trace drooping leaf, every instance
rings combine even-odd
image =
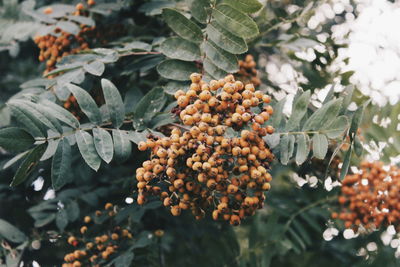
[[[87,116],[90,121],[96,124],[100,124],[102,121],[101,114],[99,109],[96,103],[92,97],[91,98],[90,94],[83,89],[77,86],[72,84],[68,84],[67,86],[68,88],[72,93],[76,99],[80,108],[81,108],[82,112]]]
[[[235,35],[240,36],[238,37],[248,38],[256,36],[259,32],[257,25],[249,16],[242,12],[226,4],[220,4],[212,11],[212,15],[216,20],[220,26],[226,29]]]
[[[14,127],[10,127],[6,128],[0,129],[0,147],[10,152],[18,152],[23,151],[30,147],[35,141],[33,137],[27,132],[24,130],[20,128]]]
[[[78,147],[81,154],[83,158],[90,168],[91,168],[96,171],[98,170],[101,164],[101,160],[98,154],[97,153],[93,138],[88,132],[80,130],[75,133],[75,136]]]
[[[290,116],[286,125],[286,131],[290,131],[298,127],[301,120],[303,118],[307,111],[308,106],[310,99],[311,93],[308,89],[308,91],[304,92],[301,96],[294,101],[293,104],[291,116]]]
[[[64,186],[69,181],[71,170],[71,147],[67,139],[63,138],[59,143],[56,151],[53,157],[51,171],[51,175],[52,185],[54,190],[58,190]]]
[[[171,8],[165,8],[162,13],[165,21],[172,30],[181,37],[187,40],[192,42],[199,43],[203,40],[203,35],[201,29],[195,23],[188,19],[182,14],[176,10]]]
[[[113,129],[112,133],[113,137],[114,145],[114,149],[116,158],[118,161],[122,162],[126,161],[129,157],[131,153],[131,143],[125,131],[117,130]]]
[[[21,243],[27,240],[27,239],[26,235],[17,228],[8,222],[2,219],[0,219],[0,236],[8,240],[9,241],[16,243]]]
[[[343,133],[349,126],[349,123],[347,117],[342,115],[333,120],[331,124],[326,127],[326,129],[324,129],[324,131],[328,137],[329,138],[334,139],[340,137]]]
[[[191,62],[187,62],[175,59],[168,59],[163,61],[157,66],[157,70],[159,74],[165,78],[173,80],[184,81],[186,81],[190,79],[190,74],[195,73],[193,72],[198,72],[198,70],[195,64]]]
[[[26,178],[30,175],[37,165],[39,161],[46,149],[46,144],[41,144],[32,149],[25,158],[15,174],[12,181],[10,186],[16,186],[20,184],[25,181]]]
[[[328,140],[325,134],[316,134],[315,133],[312,139],[313,145],[313,154],[316,158],[320,159],[324,159],[328,149]]]
[[[208,41],[204,43],[204,50],[206,54],[207,58],[211,60],[211,62],[219,68],[229,73],[233,73],[237,72],[239,67],[238,65],[238,61],[235,55],[232,54],[223,50],[217,46],[211,41]]]
[[[299,165],[303,164],[307,158],[310,150],[309,139],[308,135],[304,134],[301,134],[297,135],[297,145],[296,160],[296,164]]]
[[[201,58],[200,49],[198,45],[194,43],[188,41],[179,37],[172,37],[167,39],[161,44],[160,48],[162,53],[168,57],[173,59],[177,59],[185,61],[193,61],[198,60]]]
[[[105,69],[105,65],[103,62],[96,60],[89,63],[85,63],[83,66],[84,70],[93,75],[97,76],[101,76],[103,73]]]
[[[111,136],[105,129],[99,128],[94,128],[93,130],[94,142],[96,150],[101,158],[107,163],[110,163],[113,157],[114,151],[113,145],[113,141]]]
[[[102,79],[101,82],[102,87],[105,101],[107,109],[111,119],[111,121],[115,127],[119,128],[123,123],[125,116],[125,110],[122,98],[118,90],[112,82],[106,79]]]
[[[228,4],[236,9],[246,13],[254,13],[258,11],[262,8],[262,4],[256,0],[223,0],[223,2]]]
[[[223,49],[230,53],[235,54],[240,54],[245,53],[248,49],[246,42],[244,39],[233,34],[226,30],[214,21],[207,25],[206,31],[209,39],[213,41],[219,48]]]

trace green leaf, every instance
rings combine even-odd
[[[68,217],[67,213],[65,209],[61,209],[56,215],[56,220],[55,218],[56,224],[57,226],[61,233],[62,232],[63,232],[65,228],[68,224]]]
[[[286,125],[286,131],[290,131],[298,127],[302,118],[303,118],[307,111],[308,106],[310,99],[311,93],[309,90],[305,92],[293,102],[292,111],[291,115]]]
[[[362,155],[363,149],[364,149],[359,137],[356,135],[354,139],[354,150],[357,156],[360,157]]]
[[[345,92],[344,90],[345,96],[343,98],[343,102],[342,107],[341,114],[345,113],[347,110],[347,109],[351,102],[354,90],[355,89],[353,85],[350,85],[346,87]]]
[[[340,176],[340,180],[343,180],[347,173],[350,165],[352,150],[353,149],[351,145],[350,147],[346,153],[344,157],[342,166]]]
[[[315,133],[312,139],[313,145],[313,154],[316,158],[320,159],[324,159],[326,154],[328,150],[328,140],[325,134],[316,134]]]
[[[200,49],[198,45],[194,43],[188,41],[179,37],[172,37],[167,39],[161,44],[160,48],[162,53],[168,57],[170,58],[177,59],[185,61],[193,61],[200,60],[201,58]]]
[[[121,267],[130,266],[134,258],[134,254],[132,251],[128,251],[123,254],[115,258],[112,263],[113,263],[115,267]]]
[[[154,88],[142,98],[136,107],[134,114],[134,122],[133,122],[135,129],[140,129],[155,116],[155,114],[159,112],[163,107],[167,100],[165,96],[164,91],[160,88]]]
[[[225,71],[217,67],[210,59],[206,58],[203,62],[203,67],[206,72],[212,77],[215,79],[221,79],[225,77],[228,73]]]
[[[348,128],[349,124],[347,117],[342,115],[342,116],[337,117],[331,124],[326,127],[323,132],[325,132],[328,137],[328,138],[333,139],[340,137],[347,128]]]
[[[296,160],[296,164],[299,165],[303,164],[307,158],[309,154],[310,150],[309,139],[308,135],[304,134],[299,134],[301,135],[297,135],[297,145]]]
[[[12,101],[26,112],[33,116],[44,125],[49,129],[51,129],[59,133],[62,133],[62,128],[60,124],[57,119],[54,118],[52,114],[41,106],[32,102],[19,100]]]
[[[0,236],[14,243],[22,243],[27,240],[27,239],[26,235],[17,228],[8,222],[2,219],[0,219]]]
[[[42,107],[52,114],[58,119],[68,125],[74,128],[78,128],[80,124],[76,117],[71,114],[70,112],[58,105],[50,101],[43,99],[38,103],[42,105]]]
[[[176,91],[181,90],[186,91],[190,84],[187,82],[170,81],[164,86],[163,86],[165,94],[166,93],[172,95],[174,95]]]
[[[254,13],[258,11],[262,8],[262,4],[256,0],[223,0],[223,2],[228,4],[234,8],[240,11],[247,13]]]
[[[190,75],[195,72],[199,72],[195,64],[191,62],[187,62],[179,60],[173,59],[168,59],[163,61],[157,66],[157,70],[159,74],[165,78],[175,80],[181,81],[185,81],[190,80]]]
[[[357,131],[361,123],[363,116],[365,107],[369,104],[369,101],[366,102],[360,106],[358,108],[355,112],[352,118],[351,124],[349,132],[349,134],[352,141],[353,139],[357,133]]]
[[[52,157],[55,153],[57,149],[58,145],[60,141],[60,139],[49,139],[48,141],[48,145],[45,152],[44,153],[41,158],[40,161],[44,161]]]
[[[24,130],[16,127],[8,127],[10,128],[6,128],[0,129],[0,147],[1,147],[7,151],[12,152],[20,152],[25,150],[29,148],[35,141],[33,137],[28,133]]]
[[[80,29],[78,25],[74,23],[67,21],[58,21],[56,25],[57,28],[59,28],[64,31],[70,33],[74,35],[77,35],[79,33]]]
[[[130,131],[128,135],[129,140],[134,143],[137,144],[142,141],[146,141],[147,139],[148,132],[146,131],[141,132],[135,131]]]
[[[212,15],[216,20],[220,26],[234,34],[240,37],[246,38],[250,38],[256,36],[259,32],[257,25],[249,16],[242,12],[237,10],[226,4],[220,4],[212,11]]]
[[[335,99],[330,101],[312,114],[308,119],[303,126],[303,130],[305,131],[312,130],[320,130],[324,125],[329,124],[332,120],[336,118],[340,110],[342,102],[341,98],[337,99]]]
[[[29,150],[18,154],[6,162],[4,164],[2,167],[3,171],[4,170],[8,168],[19,161],[20,160],[27,155],[30,151]]]
[[[286,97],[282,98],[275,106],[274,104],[274,114],[271,118],[269,122],[275,129],[279,129],[281,124],[282,124],[282,121],[284,121],[285,117],[283,113],[283,108],[286,102]]]
[[[237,72],[239,68],[238,63],[236,56],[230,53],[223,50],[210,41],[208,41],[204,43],[204,50],[208,59],[210,59],[216,66],[225,71],[229,73],[233,73]]]
[[[208,18],[207,10],[210,6],[210,1],[208,0],[193,0],[191,4],[190,9],[192,16],[199,22],[203,24],[206,24],[207,22],[207,16]]]
[[[126,92],[124,99],[124,102],[125,110],[130,112],[134,110],[137,104],[143,96],[143,94],[140,90],[139,88],[134,86],[130,90]]]
[[[248,49],[246,42],[244,39],[233,34],[226,30],[214,21],[207,25],[206,31],[209,39],[213,41],[216,45],[230,53],[235,54],[240,54],[245,53]]]
[[[122,162],[126,161],[129,157],[131,153],[131,143],[125,131],[117,130],[113,129],[112,132],[114,144],[114,148],[116,159],[121,162]]]
[[[203,35],[201,29],[195,23],[188,19],[182,14],[176,10],[171,8],[164,8],[162,14],[165,21],[172,30],[181,37],[187,40],[192,42],[199,43],[203,40]]]
[[[94,128],[93,130],[94,142],[96,150],[101,158],[107,163],[110,163],[113,157],[113,152],[114,150],[113,145],[113,141],[111,136],[105,129],[99,128]]]
[[[72,222],[76,221],[79,217],[80,211],[79,205],[78,205],[77,201],[72,200],[68,202],[65,207],[66,213],[67,211],[68,219],[71,223]]]
[[[10,103],[6,104],[8,105],[11,111],[12,116],[14,116],[20,125],[33,136],[36,137],[43,137],[45,136],[44,131],[42,128],[42,124],[41,123],[38,119],[15,103]]]
[[[281,137],[279,146],[280,152],[280,160],[283,165],[287,165],[287,164],[289,161],[289,136],[290,135],[286,134]]]
[[[101,82],[102,87],[105,101],[111,120],[111,121],[115,127],[119,128],[123,123],[125,117],[125,113],[124,104],[121,96],[118,90],[112,82],[106,79],[102,79]]]
[[[53,157],[51,171],[51,175],[52,185],[54,190],[58,190],[64,186],[69,180],[70,175],[71,171],[71,147],[67,139],[63,138],[59,143],[56,151]]]
[[[32,149],[19,167],[17,171],[14,176],[10,186],[16,186],[20,184],[25,181],[25,180],[31,173],[34,170],[43,154],[46,149],[46,144],[41,144]]]
[[[83,113],[87,116],[90,121],[96,124],[100,124],[102,121],[101,114],[99,109],[96,103],[92,97],[91,98],[90,94],[83,89],[77,86],[72,84],[68,84],[67,87],[75,97]]]
[[[96,171],[98,170],[101,164],[101,160],[99,156],[96,151],[96,147],[95,147],[93,138],[88,132],[80,130],[75,133],[76,143],[77,141],[78,148],[84,160],[88,165],[91,168]]]
[[[85,63],[83,66],[83,69],[89,73],[96,76],[101,76],[103,73],[105,69],[105,65],[103,62],[96,60],[94,61],[89,63]]]

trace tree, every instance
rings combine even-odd
[[[369,99],[361,95],[349,81],[352,74],[333,67],[339,62],[338,51],[343,45],[328,33],[337,22],[328,19],[318,30],[307,29],[307,22],[323,3],[316,1],[269,1],[265,3],[257,0],[133,1],[89,1],[70,4],[50,1],[3,1],[0,7],[2,88],[0,112],[0,240],[0,264],[7,266],[32,266],[35,261],[42,266],[187,266],[270,266],[362,265],[366,263],[395,266],[394,251],[379,242],[379,233],[370,230],[396,224],[400,214],[370,216],[353,192],[364,194],[375,201],[381,186],[394,187],[397,181],[395,165],[390,172],[380,163],[361,163],[365,155],[363,148],[367,142],[392,140],[393,146],[385,148],[383,162],[399,153],[399,137],[395,135],[399,105],[378,110],[392,119],[391,127],[384,129],[375,124],[371,128],[365,127],[378,107],[369,104]],[[293,78],[289,82],[297,92],[284,98],[275,97],[289,90],[267,68],[270,61],[290,67]],[[357,256],[357,250],[365,245],[371,252],[372,241],[379,245],[378,253],[369,253],[367,259]],[[359,192],[357,187],[370,173],[383,175],[371,178],[369,186]],[[322,101],[315,97],[323,87],[330,90]],[[394,182],[386,185],[383,174],[392,176]],[[338,229],[347,231],[344,238],[332,238],[338,234]],[[360,166],[364,175],[359,175],[349,166]],[[301,52],[312,51],[314,57],[307,60]],[[363,231],[362,238],[344,240]],[[385,202],[396,201],[395,190]],[[386,207],[397,211],[397,202]],[[382,202],[377,202],[377,209],[382,209]],[[335,187],[342,180],[343,188]]]

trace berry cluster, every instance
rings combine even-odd
[[[352,227],[357,230],[361,224],[367,229],[378,228],[382,226],[392,225],[399,226],[400,218],[400,204],[398,201],[398,195],[400,191],[400,171],[396,166],[384,167],[383,162],[362,162],[360,172],[354,174],[350,174],[346,176],[342,183],[342,192],[338,199],[339,203],[342,207],[341,213],[332,212],[332,218],[338,218],[344,221],[346,229]]]
[[[246,84],[251,83],[256,87],[260,86],[261,82],[260,78],[258,76],[258,72],[256,68],[256,63],[253,56],[249,54],[245,56],[245,60],[239,60],[239,65],[240,69],[236,75],[238,79],[242,81]]]
[[[50,34],[42,36],[37,36],[34,40],[40,50],[39,61],[46,61],[46,69],[44,74],[46,74],[54,69],[57,62],[63,57],[71,54],[75,54],[85,49],[89,48],[89,40],[93,39],[96,34],[95,27],[91,27],[87,25],[80,24],[81,31],[76,35],[63,31],[59,28],[55,29],[53,34]],[[81,16],[85,16],[89,15],[84,11],[85,7],[82,3],[76,5],[76,10],[72,15]],[[51,14],[54,10],[50,7],[43,10],[44,14]],[[87,5],[91,6],[95,4],[94,0],[89,0]]]
[[[274,157],[262,137],[275,131],[273,127],[265,125],[273,111],[269,103],[270,97],[255,89],[252,84],[245,85],[239,81],[235,81],[233,75],[229,75],[220,80],[212,80],[208,83],[203,81],[200,74],[195,73],[190,76],[192,83],[187,92],[180,90],[174,94],[178,105],[173,111],[184,125],[180,128],[174,128],[170,136],[161,138],[151,137],[145,142],[140,142],[138,146],[140,151],[151,150],[151,158],[143,163],[142,167],[136,170],[137,187],[139,194],[137,200],[139,204],[145,203],[147,197],[151,195],[159,195],[165,207],[169,207],[172,214],[176,216],[180,214],[182,210],[191,210],[196,219],[203,219],[207,210],[212,210],[212,217],[216,220],[221,219],[229,221],[233,225],[238,225],[244,217],[253,215],[257,209],[262,208],[265,199],[264,192],[270,189],[270,182],[272,178],[268,171],[270,164]]]
[[[84,225],[79,229],[82,236],[79,238],[75,236],[69,236],[67,241],[70,245],[81,248],[65,255],[64,258],[65,263],[61,267],[65,267],[95,266],[98,267],[107,261],[111,256],[117,252],[120,247],[124,245],[127,240],[132,239],[132,235],[130,231],[119,226],[113,227],[111,232],[96,234],[96,225],[94,221],[99,220],[99,224],[107,217],[113,218],[117,213],[117,209],[110,203],[106,203],[104,211],[96,211],[94,218],[87,216],[84,217]]]

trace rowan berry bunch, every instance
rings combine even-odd
[[[52,34],[37,37],[33,40],[38,46],[40,50],[39,61],[46,61],[46,69],[44,74],[46,74],[54,69],[57,62],[63,57],[71,54],[75,54],[90,47],[88,42],[96,36],[95,27],[82,24],[78,26],[81,28],[80,32],[76,35],[63,31],[59,28],[56,28]],[[70,15],[77,16],[88,16],[88,12],[85,9],[85,4],[80,3],[75,6],[76,11]],[[54,10],[50,7],[43,10],[44,14],[51,14]],[[96,1],[90,0],[87,3],[88,7],[94,5]]]
[[[180,214],[182,210],[191,210],[196,219],[200,219],[204,217],[207,211],[212,211],[212,217],[216,220],[221,219],[229,221],[233,225],[238,225],[244,217],[253,215],[257,209],[262,208],[265,199],[264,192],[270,189],[270,182],[272,178],[268,171],[270,164],[274,157],[262,137],[275,131],[273,127],[265,125],[273,111],[270,105],[270,97],[255,89],[252,84],[245,85],[239,81],[235,81],[233,75],[229,75],[220,80],[212,80],[208,83],[202,80],[200,74],[195,73],[190,76],[192,83],[187,93],[181,90],[176,92],[175,97],[178,105],[173,111],[184,125],[184,129],[174,128],[170,136],[161,138],[153,137],[144,142],[139,142],[139,150],[144,151],[150,148],[151,152],[150,160],[144,161],[142,167],[136,170],[137,187],[139,193],[137,201],[142,205],[150,195],[156,195],[160,197],[165,207],[169,207],[172,214],[176,216]]]
[[[99,266],[106,262],[106,261],[122,247],[133,237],[130,231],[119,226],[112,227],[111,230],[105,233],[98,233],[96,227],[96,219],[100,223],[104,223],[108,216],[109,220],[117,214],[117,208],[110,203],[106,203],[104,211],[96,211],[94,217],[88,216],[84,216],[84,224],[80,229],[81,237],[79,237],[72,235],[67,238],[67,243],[77,248],[72,252],[67,254],[63,257],[65,262],[61,267]]]
[[[258,76],[258,72],[256,68],[256,63],[253,56],[251,54],[247,54],[244,60],[239,60],[239,66],[240,68],[237,74],[236,73],[237,78],[246,84],[251,83],[256,87],[260,86],[261,82],[260,78]]]
[[[332,218],[343,220],[346,228],[352,227],[357,230],[360,225],[367,229],[371,229],[378,228],[382,226],[394,225],[398,229],[400,229],[400,203],[398,200],[398,196],[400,189],[400,171],[396,166],[384,167],[383,162],[361,162],[361,169],[359,173],[351,174],[347,175],[343,181],[341,194],[338,199],[339,203],[342,207],[342,211],[338,214],[337,212],[332,213]]]

